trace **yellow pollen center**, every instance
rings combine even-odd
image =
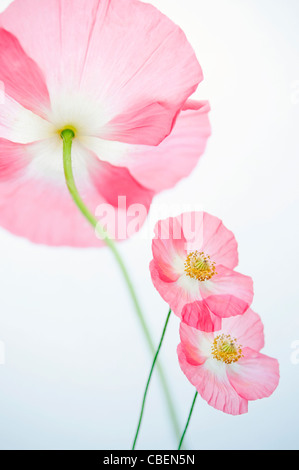
[[[185,272],[190,278],[196,279],[200,281],[204,281],[208,280],[212,278],[214,274],[217,274],[215,270],[215,263],[210,260],[210,256],[205,255],[204,252],[193,251],[195,252],[189,253],[186,259],[185,264]]]
[[[215,338],[212,347],[212,354],[214,358],[226,364],[230,364],[236,362],[243,357],[242,353],[242,349],[240,345],[238,345],[236,338],[232,338],[231,335],[227,335],[221,334]]]

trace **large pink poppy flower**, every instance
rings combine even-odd
[[[213,333],[205,333],[181,323],[180,332],[181,342],[178,347],[178,355],[180,367],[190,382],[194,385],[201,396],[213,407],[226,413],[234,415],[242,414],[248,412],[248,401],[269,397],[275,390],[279,382],[279,365],[277,360],[260,353],[264,345],[263,325],[259,316],[250,309],[244,315],[223,320],[221,331]]]
[[[169,305],[174,313],[190,326],[209,332],[217,330],[221,327],[221,319],[242,314],[249,308],[253,299],[253,284],[251,278],[234,271],[238,263],[237,243],[233,234],[223,224],[219,219],[205,212],[192,212],[183,214],[175,218],[171,218],[158,222],[155,228],[155,237],[152,244],[153,256],[150,268],[153,283],[162,297]]]
[[[207,102],[188,101],[188,97],[194,92],[202,78],[202,72],[194,53],[181,30],[152,6],[133,0],[15,0],[0,17],[0,79],[4,84],[4,102],[0,107],[0,223],[5,228],[34,242],[56,245],[91,246],[101,244],[73,203],[65,185],[63,172],[61,131],[68,127],[75,132],[72,156],[76,183],[85,203],[93,213],[101,203],[108,203],[118,211],[118,196],[125,196],[127,206],[140,202],[147,210],[155,193],[170,187],[191,172],[204,150],[210,131]],[[124,216],[117,219],[122,221],[131,218],[124,209]]]

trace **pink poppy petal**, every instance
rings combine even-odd
[[[185,233],[188,242],[188,251],[202,251],[207,255],[209,255],[212,261],[216,263],[216,265],[222,265],[234,270],[238,263],[238,246],[235,238],[232,232],[226,228],[220,219],[206,212],[194,212],[189,214],[184,214],[186,221],[188,215],[191,220],[189,223],[189,236]]]
[[[212,332],[217,331],[221,329],[221,318],[213,314],[204,301],[196,301],[185,305],[182,311],[181,317],[183,322],[192,327],[205,332]]]
[[[88,165],[91,179],[98,192],[103,195],[107,202],[113,206],[117,207],[119,203],[119,198],[125,198],[126,206],[128,207],[137,203],[143,206],[147,214],[154,195],[153,191],[149,190],[145,188],[133,178],[127,168],[114,166],[107,162],[102,162],[94,155],[93,155]]]
[[[0,139],[0,182],[8,181],[22,174],[27,165],[30,163],[30,158],[26,151],[26,146],[20,144],[16,144],[4,139]]]
[[[185,352],[184,345],[180,344],[177,351],[180,366],[183,372],[191,383],[197,390],[203,399],[206,400],[209,405],[219,410],[232,415],[240,415],[248,412],[248,401],[239,395],[230,383],[227,377],[225,366],[220,363],[216,365],[214,359],[209,359],[202,365],[194,365],[189,363]]]
[[[181,225],[176,218],[168,218],[168,219],[160,221],[155,225],[155,237],[152,242],[152,248],[154,260],[161,279],[166,282],[173,281],[177,281],[181,275],[184,268],[184,261],[186,257],[185,246],[186,242]]]
[[[117,116],[113,119],[102,129],[96,134],[101,138],[107,140],[118,141],[130,144],[155,146],[161,143],[170,133],[174,124],[174,120],[173,113],[169,112],[168,107],[159,103],[144,104],[146,105],[139,104],[134,108]],[[164,130],[162,134],[160,130]]]
[[[50,106],[50,101],[48,92],[44,77],[39,67],[24,51],[18,40],[14,35],[0,27],[0,81],[4,82],[5,91],[9,96],[26,108],[43,117],[46,111]]]
[[[171,217],[166,219],[158,221],[154,229],[155,236],[154,240],[160,240],[165,242],[165,249],[171,250],[175,251],[178,255],[185,257],[187,254],[185,249],[186,245],[186,238],[185,240],[183,229],[181,224],[179,218],[175,217],[173,218]]]
[[[223,266],[217,266],[217,276],[215,274],[211,280],[201,284],[201,293],[205,302],[212,312],[222,318],[225,318],[244,314],[251,304],[253,299],[253,282],[251,278]]]
[[[210,108],[208,102],[196,102],[189,100],[180,113],[170,135],[157,146],[153,147],[147,146],[139,146],[133,147],[126,158],[126,164],[135,178],[145,186],[150,188],[157,192],[173,187],[180,179],[188,176],[197,164],[206,147],[207,141],[211,133],[210,125],[208,115]]]
[[[161,296],[168,304],[172,310],[174,314],[181,318],[182,311],[186,304],[187,304],[195,300],[194,299],[195,293],[191,293],[187,290],[180,286],[178,282],[174,282],[169,279],[164,280],[161,276],[160,271],[154,259],[150,264],[150,270],[152,281],[155,287]],[[199,295],[199,291],[197,294]]]
[[[248,309],[243,315],[235,317],[225,318],[222,321],[222,326],[221,331],[225,334],[229,334],[237,339],[239,345],[243,347],[248,347],[256,351],[260,351],[264,346],[264,328],[263,324],[259,315],[250,309]]]
[[[14,234],[26,238],[35,243],[57,246],[92,247],[104,246],[103,241],[97,238],[95,231],[81,214],[71,198],[64,180],[61,161],[61,170],[57,173],[51,169],[51,161],[49,151],[54,160],[56,156],[48,141],[24,146],[18,146],[17,153],[21,160],[30,161],[24,170],[15,173],[13,179],[6,179],[0,182],[0,225]],[[146,211],[138,219],[138,226],[135,222],[135,214],[114,207],[106,201],[110,194],[107,187],[103,187],[104,196],[90,178],[88,172],[82,172],[82,163],[90,161],[90,154],[74,140],[73,151],[73,158],[76,184],[85,203],[92,213],[96,215],[102,206],[109,214],[107,230],[112,237],[118,239],[124,239],[138,230],[146,218]],[[39,171],[44,173],[46,169],[47,178],[40,176]],[[57,157],[61,160],[61,150],[59,146]],[[106,167],[105,174],[109,180],[109,174]],[[13,169],[6,170],[8,176]],[[117,193],[117,188],[113,190]]]
[[[204,333],[181,322],[180,327],[180,336],[182,345],[184,349],[185,354],[189,364],[194,365],[201,365],[207,360],[211,353],[211,348],[213,341],[214,335]]]
[[[6,94],[4,89],[3,99],[4,101],[0,106],[0,138],[6,139],[16,143],[25,144],[35,142],[47,138],[52,131],[50,123],[36,114],[22,106],[12,98]]]
[[[24,177],[0,184],[0,223],[3,228],[18,236],[24,237],[34,243],[55,246],[72,246],[76,247],[91,246],[101,246],[104,244],[97,239],[93,230],[77,209],[68,193],[67,188],[56,184],[54,181],[48,181],[39,179],[26,175]],[[97,195],[96,205],[105,201]],[[91,198],[95,200],[95,196],[93,193],[91,197],[88,195],[89,203]],[[95,205],[91,206],[94,210]]]
[[[97,136],[112,134],[114,139],[123,139],[127,142],[158,144],[170,132],[178,112],[182,107],[187,99],[196,89],[202,78],[202,72],[194,53],[181,29],[152,6],[135,0],[42,0],[15,0],[0,17],[0,25],[17,37],[26,53],[39,65],[46,79],[51,98],[56,95],[63,84],[65,92],[82,93],[93,100],[97,100],[106,116],[106,124]],[[143,119],[136,119],[136,112],[143,114]]]
[[[278,386],[280,376],[279,371],[279,365],[277,360],[267,356],[248,348],[244,348],[242,351],[244,357],[240,359],[237,363],[228,367],[227,373],[230,382],[239,395],[248,400],[254,400],[269,397]]]

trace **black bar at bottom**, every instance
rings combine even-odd
[[[47,450],[45,451],[15,451],[7,450],[6,453],[11,464],[19,461],[23,464],[27,462],[30,463],[31,470],[37,463],[37,468],[41,468],[44,463],[54,468],[65,462],[68,466],[74,464],[76,469],[81,466],[86,469],[87,464],[89,469],[97,468],[101,466],[112,467],[138,468],[147,466],[152,467],[158,465],[189,465],[191,466],[200,464],[199,451],[118,451],[120,450],[112,451],[72,451],[60,451],[56,450],[52,451]],[[47,455],[41,455],[41,452],[47,453]]]

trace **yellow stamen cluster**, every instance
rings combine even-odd
[[[242,353],[242,349],[240,345],[238,345],[236,338],[232,338],[231,335],[227,335],[221,334],[215,338],[213,344],[212,349],[212,353],[213,357],[219,361],[226,363],[224,364],[229,364],[237,362],[241,358],[243,357]]]
[[[215,270],[215,263],[210,260],[210,256],[205,255],[204,252],[195,251],[190,253],[189,253],[186,259],[185,264],[185,271],[188,276],[192,278],[200,281],[204,281],[208,280],[212,278],[214,274],[217,274]]]

